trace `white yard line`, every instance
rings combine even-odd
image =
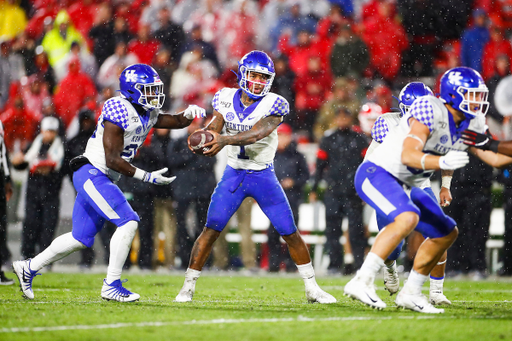
[[[1,328],[0,333],[16,333],[39,332],[78,330],[89,330],[104,329],[152,327],[157,327],[175,325],[212,325],[229,324],[252,323],[274,323],[297,322],[328,322],[332,321],[336,322],[359,321],[380,321],[393,319],[416,320],[432,319],[440,317],[444,319],[460,319],[460,317],[447,317],[428,315],[413,315],[409,316],[400,316],[392,317],[388,316],[378,317],[367,316],[357,317],[339,317],[311,318],[300,316],[296,318],[287,318],[233,319],[194,320],[186,321],[158,322],[122,323],[92,325],[72,325],[68,326],[12,328]],[[486,316],[473,316],[466,319],[499,319],[504,317],[500,316],[490,317]]]

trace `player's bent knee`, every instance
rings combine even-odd
[[[395,218],[395,222],[399,224],[401,226],[405,227],[409,230],[411,230],[415,228],[419,221],[419,216],[418,214],[414,212],[407,211],[400,214],[396,217]]]
[[[132,220],[130,221],[129,221],[125,224],[118,227],[118,229],[121,229],[128,233],[135,235],[136,231],[138,227],[138,221]]]

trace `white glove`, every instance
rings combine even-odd
[[[184,118],[185,116],[188,120],[192,120],[196,118],[205,118],[206,116],[206,110],[196,105],[189,105],[185,111],[184,112]]]
[[[144,182],[152,183],[158,185],[165,185],[169,184],[175,180],[177,176],[175,176],[168,178],[161,175],[169,170],[167,169],[169,168],[165,168],[152,172],[147,172],[137,168],[135,173],[133,177],[143,181]]]
[[[440,157],[439,161],[439,165],[441,169],[446,170],[452,170],[464,167],[469,161],[469,157],[467,153],[468,152],[451,150],[445,155]]]

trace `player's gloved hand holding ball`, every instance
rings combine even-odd
[[[445,155],[440,157],[439,162],[439,167],[444,170],[452,170],[464,167],[469,161],[469,157],[467,153],[463,151],[459,151],[451,150]]]
[[[489,132],[487,134],[483,134],[470,130],[466,130],[462,133],[462,137],[464,144],[480,149],[493,151],[494,153],[498,153],[498,149],[499,141],[493,139]]]
[[[152,183],[158,185],[165,185],[169,184],[175,180],[176,176],[169,177],[165,177],[161,174],[163,174],[168,171],[168,168],[164,168],[153,172],[147,172],[143,170],[136,168],[136,171],[133,177],[137,179],[141,180],[144,182]]]
[[[205,109],[196,105],[190,105],[185,109],[184,113],[184,117],[188,119],[188,120],[192,120],[196,118],[204,118],[206,117],[206,113]]]

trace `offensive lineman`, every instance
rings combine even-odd
[[[355,177],[356,188],[361,198],[391,222],[378,235],[364,263],[358,273],[344,288],[344,294],[375,308],[382,309],[387,305],[376,295],[373,283],[376,275],[384,265],[384,261],[408,234],[415,229],[427,238],[418,249],[410,276],[395,300],[397,306],[425,313],[444,313],[443,309],[434,308],[420,291],[430,272],[457,237],[458,232],[455,221],[443,213],[434,199],[419,187],[432,172],[439,169],[452,170],[465,166],[469,161],[467,149],[461,138],[462,132],[469,127],[473,130],[482,133],[486,131],[485,114],[488,108],[488,90],[480,74],[472,69],[464,67],[456,67],[445,72],[441,79],[441,97],[423,96],[414,101],[407,115],[401,121],[397,134],[390,135],[366,161],[362,163]],[[403,184],[418,188],[409,198],[403,188]],[[420,215],[427,219],[418,225]]]
[[[309,302],[328,303],[335,303],[336,299],[321,289],[317,284],[308,249],[296,227],[291,209],[285,194],[274,172],[273,162],[277,146],[277,128],[289,111],[289,104],[284,98],[276,94],[269,92],[275,75],[274,64],[265,52],[252,50],[239,61],[238,78],[240,89],[232,88],[224,88],[217,92],[212,101],[215,119],[209,129],[214,136],[213,141],[204,144],[211,149],[203,154],[212,157],[227,147],[228,163],[221,179],[212,195],[205,228],[194,244],[189,265],[185,275],[185,283],[176,298],[177,302],[190,302],[195,292],[195,285],[214,243],[231,217],[246,197],[253,197],[258,203],[273,225],[288,245],[291,257],[304,280],[306,295]],[[220,135],[221,130],[225,126],[227,135]]]
[[[410,107],[416,98],[429,95],[434,96],[432,90],[427,86],[420,82],[411,82],[404,86],[401,91],[398,98],[400,111],[387,113],[379,116],[372,128],[371,135],[373,139],[366,154],[365,161],[371,154],[383,141],[388,136],[396,133],[395,131],[399,126],[401,118],[409,112]],[[434,305],[450,305],[451,303],[443,293],[443,287],[446,262],[446,252],[445,252],[430,274],[430,303]],[[401,253],[404,241],[403,240],[385,261],[384,276],[384,284],[386,289],[392,295],[398,292],[399,288],[399,279],[396,267],[396,261]],[[442,170],[442,184],[440,194],[440,202],[442,207],[448,207],[452,199],[450,191],[450,185],[453,171],[446,170]],[[385,216],[377,213],[377,223],[379,231],[390,223]],[[428,177],[420,188],[434,198],[435,196],[431,188],[430,181]],[[415,186],[410,190],[416,191]],[[418,224],[422,224],[421,217]]]
[[[111,238],[109,264],[106,277],[103,282],[101,293],[103,299],[124,302],[131,302],[139,299],[140,295],[124,288],[120,279],[122,270],[138,226],[139,218],[128,203],[121,191],[113,182],[119,179],[120,174],[158,185],[166,185],[172,182],[176,177],[165,177],[166,168],[151,172],[138,169],[130,164],[139,148],[143,143],[152,127],[172,129],[186,127],[197,117],[205,118],[205,110],[197,106],[189,106],[182,114],[174,115],[163,114],[160,109],[165,99],[162,82],[154,68],[144,64],[133,64],[122,71],[120,78],[121,96],[108,99],[104,104],[95,131],[89,140],[84,154],[73,159],[69,164],[74,172],[73,182],[77,195],[73,210],[73,230],[56,238],[49,247],[32,259],[13,262],[13,269],[19,280],[21,289],[26,298],[33,299],[32,281],[42,268],[76,251],[93,245],[95,235],[100,231],[107,219],[119,227]]]

